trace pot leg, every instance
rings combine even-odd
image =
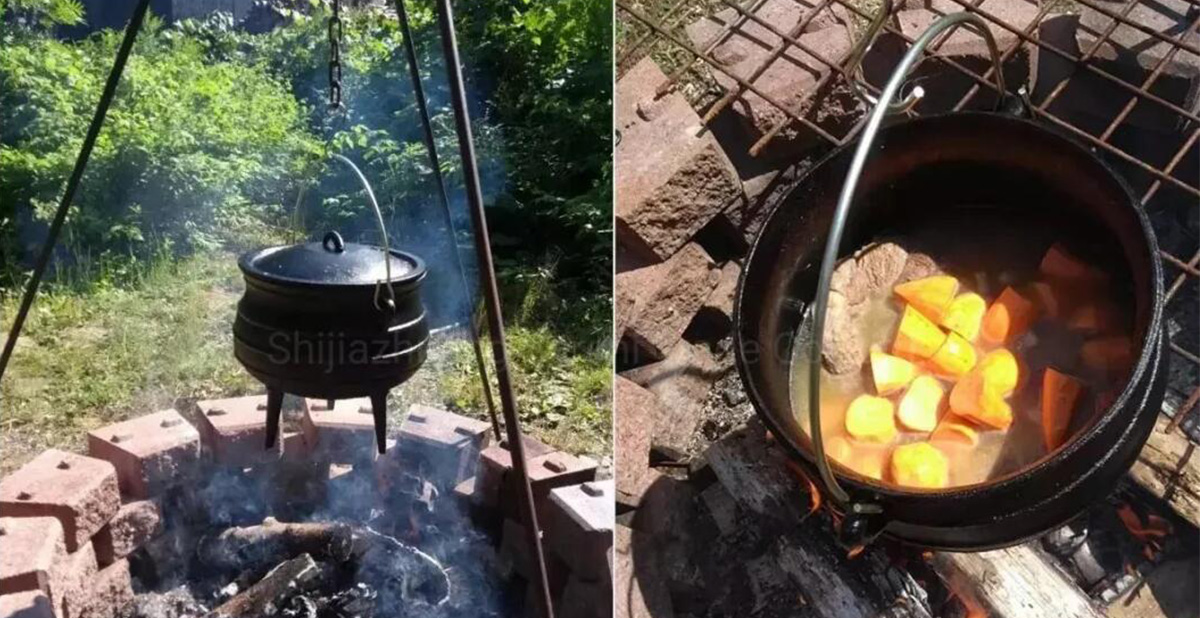
[[[335,400],[333,399],[330,399],[326,400],[326,409],[330,411],[334,409],[335,404]]]
[[[384,454],[386,450],[387,407],[387,391],[370,395],[374,420],[375,434],[377,445],[378,454]]]
[[[266,429],[265,450],[270,450],[275,446],[278,436],[282,410],[282,405],[284,396],[284,392],[274,389],[268,389],[267,394],[267,418]]]

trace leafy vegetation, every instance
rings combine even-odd
[[[231,257],[243,248],[336,230],[373,243],[378,235],[358,184],[343,168],[327,167],[327,153],[340,152],[359,162],[374,187],[394,242],[428,259],[434,301],[458,285],[446,259],[453,246],[469,247],[469,227],[461,194],[461,171],[431,6],[409,3],[441,162],[449,186],[458,236],[451,244],[434,188],[396,20],[379,13],[355,10],[347,15],[343,47],[346,114],[327,112],[327,6],[315,0],[297,0],[283,13],[287,23],[259,35],[236,29],[226,14],[170,25],[147,19],[74,204],[50,275],[3,385],[5,435],[52,437],[161,404],[149,392],[184,398],[242,392],[255,386],[231,357],[228,330],[240,283]],[[473,105],[472,113],[523,416],[552,438],[607,445],[610,291],[610,103],[608,8],[595,0],[474,5],[458,16]],[[72,42],[53,37],[55,26],[76,24],[75,0],[0,0],[0,22],[19,25],[0,33],[0,320],[6,330],[31,263],[70,171],[121,34],[103,31]],[[469,345],[452,344],[435,389],[442,402],[479,415],[484,408]],[[460,300],[429,308],[453,321],[464,318],[470,304]]]

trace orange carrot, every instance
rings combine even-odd
[[[900,401],[897,416],[900,423],[907,428],[916,431],[930,432],[937,426],[939,413],[944,396],[944,389],[936,379],[927,375],[923,375],[914,379]]]
[[[978,445],[979,438],[976,429],[964,418],[952,413],[947,413],[930,436],[931,441],[955,443],[973,447]]]
[[[911,362],[903,358],[885,353],[877,349],[872,349],[870,353],[870,364],[875,387],[878,395],[886,395],[898,391],[908,385],[918,373],[917,367]]]
[[[941,319],[945,311],[954,298],[959,285],[957,280],[953,277],[945,275],[937,275],[903,283],[894,287],[895,294],[935,322]]]
[[[1031,294],[1036,301],[1039,311],[1048,318],[1057,319],[1061,317],[1069,311],[1067,304],[1061,296],[1058,289],[1053,284],[1043,281],[1039,281],[1030,285]]]
[[[1047,277],[1075,285],[1095,286],[1107,283],[1108,275],[1102,271],[1087,264],[1069,252],[1060,243],[1056,243],[1048,249],[1041,262],[1039,269],[1041,273]]]
[[[951,332],[947,336],[943,344],[930,359],[930,363],[936,372],[944,376],[957,377],[966,373],[974,367],[977,359],[974,347],[969,341],[957,333]]]
[[[1132,343],[1129,337],[1122,335],[1092,339],[1084,342],[1081,348],[1081,357],[1084,365],[1090,369],[1111,377],[1123,374],[1130,369],[1134,360]]]
[[[946,338],[946,334],[935,324],[910,305],[905,307],[897,333],[893,342],[892,350],[893,354],[918,359],[930,358],[941,347]]]
[[[947,457],[930,443],[918,442],[897,447],[892,454],[891,467],[892,478],[897,484],[910,487],[933,488],[945,487],[948,483],[949,465]]]
[[[1113,302],[1105,300],[1092,303],[1086,303],[1073,312],[1067,326],[1072,330],[1091,334],[1112,332],[1118,329],[1121,321],[1120,310]]]
[[[997,299],[988,309],[983,319],[982,328],[982,337],[985,342],[994,345],[1004,344],[1020,336],[1030,327],[1036,318],[1036,306],[1011,287],[1006,287]]]
[[[853,438],[870,442],[889,442],[895,437],[897,432],[894,416],[894,405],[890,400],[865,394],[854,399],[847,410],[845,420],[846,430]]]
[[[997,385],[988,382],[979,369],[970,372],[957,382],[951,391],[950,400],[950,408],[955,413],[997,429],[1005,429],[1012,424],[1012,410]]]
[[[1013,354],[1004,348],[991,351],[985,356],[979,365],[984,380],[991,383],[1000,394],[1006,396],[1012,392],[1019,383],[1020,373],[1018,362]]]
[[[854,445],[847,461],[843,465],[866,477],[882,481],[890,452],[890,447],[885,445],[860,443]]]
[[[1083,391],[1083,384],[1077,379],[1048,367],[1044,374],[1042,393],[1042,424],[1044,443],[1048,450],[1056,449],[1063,444],[1075,408]]]
[[[987,306],[985,299],[980,295],[973,293],[964,293],[955,297],[947,307],[940,321],[941,325],[970,341],[976,341]]]

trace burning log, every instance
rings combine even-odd
[[[305,553],[298,557],[284,562],[273,569],[262,579],[248,589],[238,594],[205,616],[205,618],[257,618],[274,614],[290,596],[302,593],[319,579],[320,570],[310,554]]]
[[[310,554],[318,560],[341,563],[351,559],[354,542],[354,532],[350,525],[335,523],[283,523],[268,517],[261,525],[229,528],[215,536],[202,539],[199,545],[198,554],[202,562],[210,567],[243,571],[253,571],[265,569],[301,554]]]

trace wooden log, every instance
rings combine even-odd
[[[1102,614],[1081,591],[1060,572],[1032,545],[1027,544],[1004,549],[975,553],[935,552],[930,565],[969,606],[983,611],[991,618],[1102,618]]]
[[[251,587],[233,597],[204,617],[207,618],[259,618],[276,613],[270,608],[278,609],[287,598],[303,592],[319,578],[320,570],[311,555],[304,554],[279,565]]]
[[[210,567],[249,572],[263,570],[304,553],[310,554],[323,561],[346,562],[353,553],[354,529],[346,524],[332,523],[284,523],[268,517],[261,525],[227,528],[217,535],[202,539],[197,550],[201,561]]]
[[[1200,528],[1200,457],[1194,453],[1195,447],[1180,429],[1167,434],[1168,419],[1160,415],[1154,430],[1129,473],[1131,479],[1151,493],[1167,502],[1179,515],[1194,525]]]

